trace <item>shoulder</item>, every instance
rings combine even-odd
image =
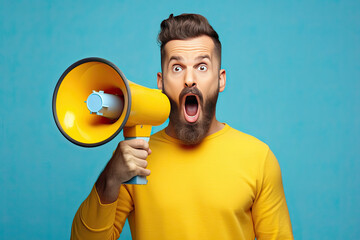
[[[245,146],[250,149],[253,149],[262,150],[266,152],[269,150],[269,146],[265,143],[254,136],[251,135],[238,130],[227,125],[229,129],[226,133],[224,137],[225,137],[237,144]]]
[[[222,156],[233,160],[241,163],[245,163],[255,169],[258,165],[262,166],[268,154],[269,150],[269,146],[265,143],[257,138],[251,135],[238,130],[229,126],[230,125],[225,124],[225,127],[219,131],[217,136],[215,136],[211,139],[209,139],[208,144],[212,148],[221,152]]]

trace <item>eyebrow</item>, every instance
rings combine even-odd
[[[203,55],[201,55],[195,58],[195,60],[200,61],[198,60],[206,59],[211,60],[210,56],[207,54]],[[169,60],[170,63],[172,60],[178,61],[182,61],[184,59],[180,56],[178,56],[174,55],[176,56],[171,56]]]
[[[180,56],[171,56],[169,60],[169,62],[173,61],[171,60],[180,61],[184,59]]]
[[[203,55],[201,55],[197,57],[196,56],[196,60],[200,60],[208,58],[206,59],[211,60],[210,56],[207,54]]]

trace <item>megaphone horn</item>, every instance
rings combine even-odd
[[[54,119],[59,130],[68,140],[77,145],[84,147],[95,147],[106,143],[113,139],[124,128],[124,139],[140,138],[149,139],[151,132],[151,127],[159,125],[166,121],[170,112],[170,103],[167,97],[160,90],[147,88],[127,80],[125,76],[118,67],[109,61],[101,58],[91,57],[76,62],[66,69],[58,81],[54,91],[53,98],[52,107]]]

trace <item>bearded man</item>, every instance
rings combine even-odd
[[[203,16],[195,14],[183,14],[176,17],[172,15],[161,23],[161,31],[158,38],[161,45],[161,60],[162,72],[157,74],[157,85],[167,96],[172,104],[169,123],[165,129],[151,136],[149,143],[138,139],[120,142],[112,157],[99,177],[87,199],[83,202],[75,216],[72,229],[72,239],[118,239],[127,217],[131,230],[133,240],[194,239],[214,239],[218,240],[237,239],[293,239],[291,225],[282,183],[280,168],[274,155],[266,144],[253,137],[232,128],[216,119],[216,104],[219,92],[224,90],[226,83],[226,72],[221,67],[221,45],[218,35]],[[148,176],[148,185],[128,185],[122,184],[136,175]]]

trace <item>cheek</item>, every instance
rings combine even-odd
[[[199,82],[198,87],[200,91],[201,91],[204,96],[205,99],[207,99],[210,94],[210,96],[214,95],[215,92],[218,91],[218,86],[219,82],[218,79],[214,79],[213,77],[210,79],[209,79],[206,81]]]
[[[174,84],[174,83],[169,81],[165,81],[164,84],[166,95],[172,99],[172,100],[178,104],[179,104],[179,97],[180,93],[182,90],[183,89],[182,86],[178,86],[178,84]]]

